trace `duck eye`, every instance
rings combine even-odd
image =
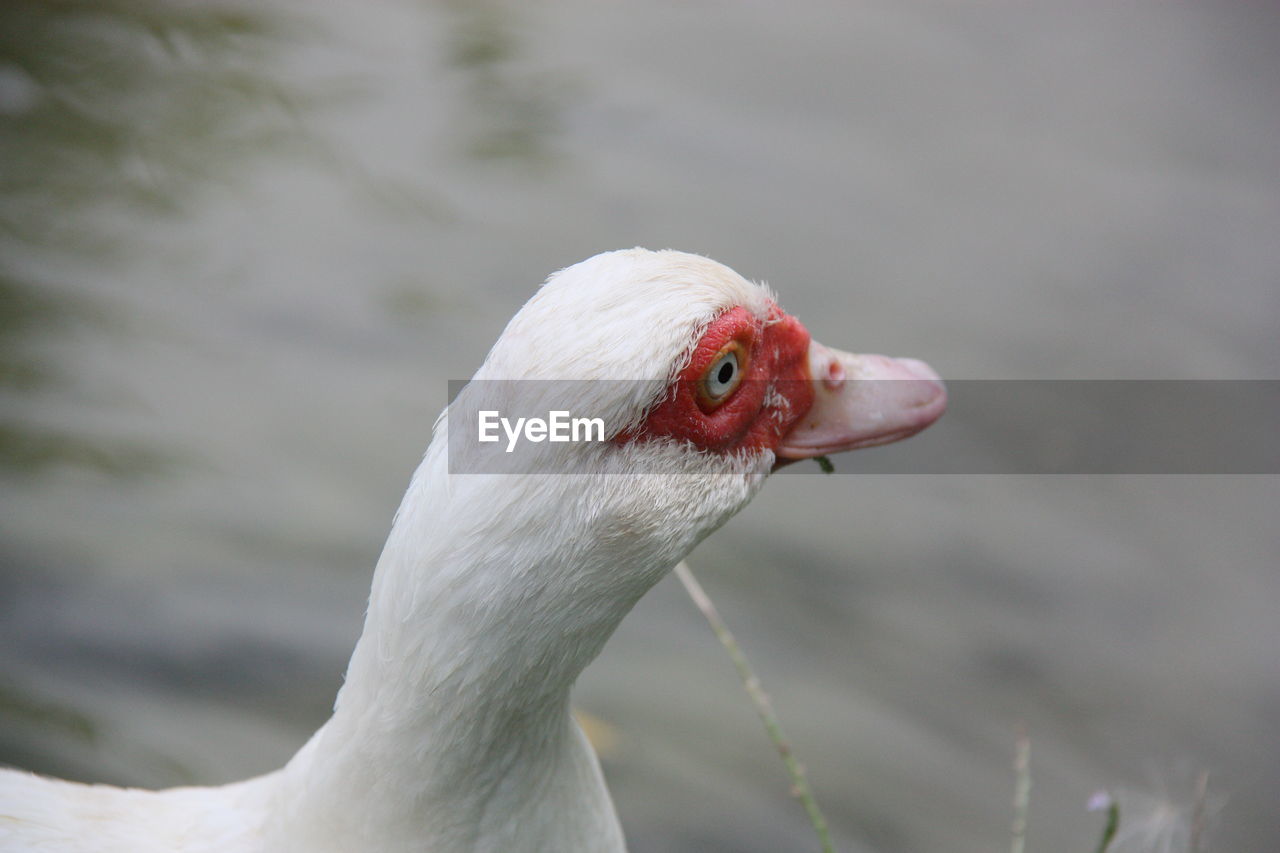
[[[738,387],[742,378],[742,369],[736,348],[723,353],[711,366],[704,375],[699,388],[699,397],[704,407],[715,408],[727,399]]]

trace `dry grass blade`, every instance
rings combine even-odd
[[[1200,774],[1197,780],[1190,834],[1189,853],[1200,853],[1202,839],[1206,817],[1206,809],[1209,775],[1207,771]]]
[[[1025,853],[1031,781],[1029,766],[1030,740],[1025,730],[1018,733],[1016,744],[1014,766],[1016,777],[1014,800],[1014,814],[1011,829],[1012,840],[1010,853]]]
[[[792,781],[792,792],[804,808],[818,836],[823,853],[834,853],[826,821],[815,800],[801,764],[795,757],[774,712],[770,701],[744,654],[711,601],[684,561],[676,565],[674,571],[695,604],[703,614],[732,660],[744,684],[746,691],[770,738],[781,757]]]

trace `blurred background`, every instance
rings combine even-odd
[[[143,786],[221,783],[279,767],[325,718],[361,622],[372,564],[452,379],[469,377],[508,319],[549,272],[606,249],[640,245],[705,253],[773,286],[818,339],[843,348],[923,357],[951,379],[1280,379],[1280,13],[1269,3],[880,0],[798,3],[352,0],[244,2],[8,0],[0,23],[0,761],[69,778]],[[1210,851],[1273,851],[1280,845],[1280,484],[1275,476],[815,476],[776,479],[690,560],[760,671],[844,851],[991,851],[1008,847],[1016,731],[1031,735],[1030,850],[1093,850],[1102,820],[1084,807],[1094,790],[1126,791],[1125,830],[1184,844],[1196,778],[1209,772]],[[812,833],[722,651],[677,583],[668,579],[642,602],[580,684],[575,703],[600,721],[605,769],[634,852],[815,850]]]

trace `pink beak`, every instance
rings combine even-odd
[[[831,349],[813,341],[809,350],[810,371],[814,384],[814,401],[810,410],[783,439],[775,451],[780,460],[795,460],[890,443],[909,437],[929,426],[944,413],[947,403],[946,390],[938,374],[924,362],[913,359],[896,359],[881,355],[853,354]]]

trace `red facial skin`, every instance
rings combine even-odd
[[[734,455],[773,449],[812,405],[814,393],[808,372],[810,335],[798,320],[771,303],[768,320],[761,322],[742,306],[731,308],[712,321],[694,349],[688,365],[677,378],[665,399],[652,411],[639,431],[618,437],[620,441],[669,436],[687,442],[701,450]],[[743,379],[735,390],[717,404],[708,399],[701,386],[706,374],[730,346],[736,348]]]

